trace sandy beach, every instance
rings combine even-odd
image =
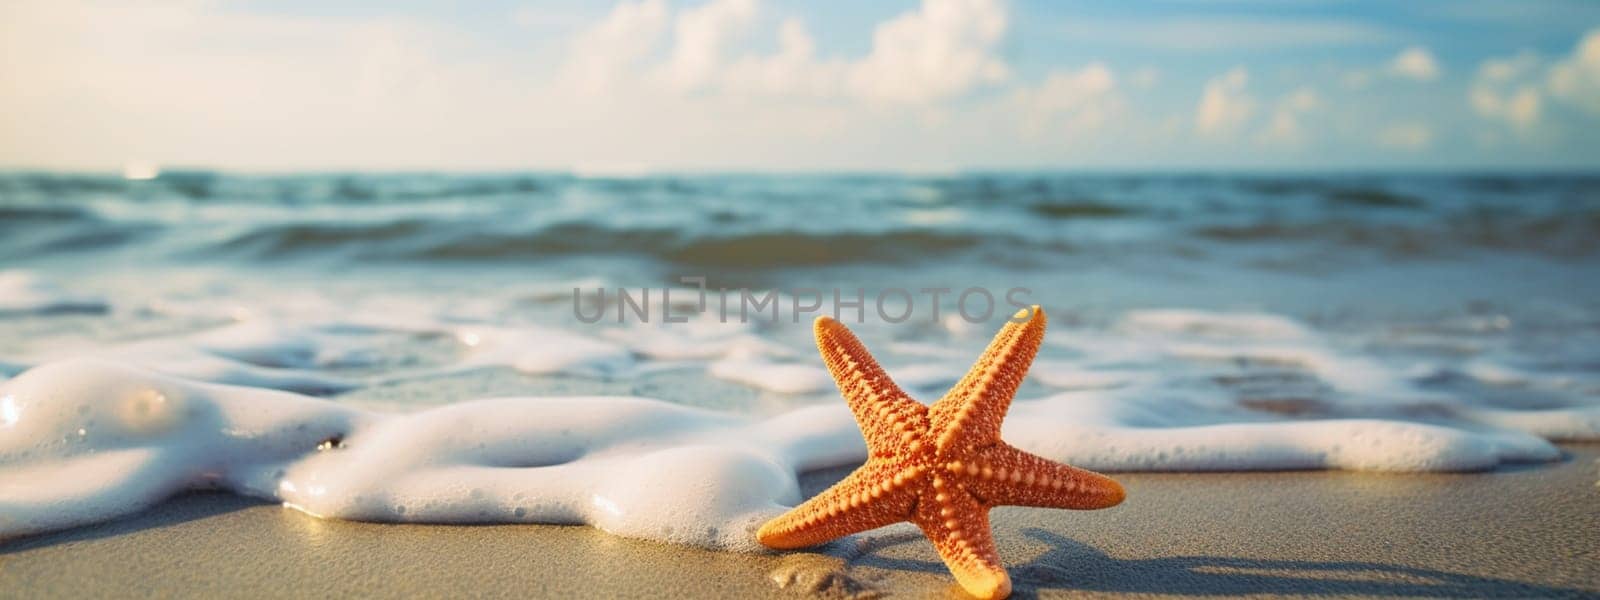
[[[1477,474],[1391,475],[1337,472],[1195,474],[1123,473],[1130,499],[1118,508],[1090,513],[1002,507],[993,514],[1001,554],[1016,583],[1015,597],[1223,595],[1525,598],[1600,595],[1600,510],[1596,481],[1600,444],[1568,444],[1564,461]],[[809,552],[759,555],[709,551],[620,538],[581,526],[434,526],[375,524],[316,519],[298,512],[229,495],[199,494],[174,499],[137,517],[19,540],[0,547],[0,588],[14,598],[57,598],[117,595],[210,597],[401,596],[469,595],[487,597],[569,596],[614,597],[704,596],[962,597],[929,545],[906,525],[885,529]],[[807,493],[813,493],[847,471],[837,468],[806,477]]]

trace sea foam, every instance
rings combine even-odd
[[[855,423],[806,344],[790,330],[719,324],[609,326],[593,335],[547,325],[473,322],[397,313],[391,317],[320,320],[255,317],[193,333],[6,358],[22,373],[0,383],[0,538],[102,521],[141,510],[185,490],[219,489],[276,502],[321,517],[386,522],[588,524],[619,535],[714,548],[756,550],[752,529],[800,499],[798,478],[809,470],[859,463],[866,453]],[[1403,472],[1484,470],[1506,463],[1548,461],[1561,456],[1550,440],[1600,440],[1600,411],[1592,375],[1569,371],[1552,374],[1489,351],[1461,360],[1377,358],[1297,321],[1276,314],[1187,311],[1128,312],[1102,326],[1062,327],[1051,334],[1004,427],[1007,442],[1052,459],[1105,471],[1179,471],[1325,469]],[[315,396],[496,369],[532,375],[626,381],[667,369],[687,369],[798,399],[762,415],[697,408],[656,398],[625,396],[438,398],[389,412]],[[876,345],[892,376],[926,402],[935,399],[979,350],[910,339]],[[1515,406],[1460,391],[1465,385],[1542,394],[1539,406]],[[867,323],[862,334],[872,340],[891,330]]]
[[[322,517],[391,522],[472,523],[497,522],[586,523],[620,535],[721,548],[754,549],[753,531],[760,521],[799,501],[797,472],[861,459],[865,449],[842,405],[803,409],[768,420],[756,420],[637,397],[502,398],[464,402],[404,415],[379,415],[288,392],[194,382],[101,361],[75,360],[35,368],[0,387],[0,465],[0,538],[100,521],[138,511],[182,490],[221,489],[277,502]]]

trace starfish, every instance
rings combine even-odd
[[[1047,317],[1038,305],[1020,312],[1002,328],[974,366],[943,398],[928,407],[901,391],[847,327],[826,316],[816,319],[814,330],[818,348],[863,433],[870,454],[863,465],[829,489],[763,525],[756,535],[763,545],[780,549],[800,548],[903,521],[914,522],[931,541],[963,589],[980,598],[1008,597],[1012,584],[998,557],[987,516],[992,506],[1009,505],[1073,509],[1096,509],[1118,505],[1126,495],[1119,483],[1103,475],[1045,459],[1010,446],[1000,439],[1002,420],[1043,339]]]

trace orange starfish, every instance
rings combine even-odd
[[[780,549],[800,548],[903,521],[913,522],[924,532],[963,588],[978,598],[1002,598],[1010,594],[1011,583],[997,555],[988,520],[988,510],[999,504],[1092,510],[1117,505],[1126,497],[1122,486],[1104,475],[1043,459],[1013,447],[1000,440],[1001,422],[1042,341],[1047,319],[1041,307],[1023,310],[1000,331],[974,366],[944,397],[929,408],[900,391],[857,338],[837,320],[820,316],[814,325],[818,348],[861,428],[870,453],[864,465],[826,491],[763,525],[757,534],[761,544]]]

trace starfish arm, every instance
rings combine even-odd
[[[925,497],[918,503],[913,521],[933,543],[937,552],[962,587],[970,594],[980,599],[1003,598],[1010,594],[1011,582],[998,556],[990,528],[987,509],[968,493],[953,486],[933,498]]]
[[[1086,510],[1111,507],[1121,503],[1126,493],[1118,482],[1102,474],[1049,460],[1001,443],[979,451],[970,461],[942,464],[944,470],[962,473],[964,486],[989,506],[1007,505]]]
[[[907,520],[911,517],[916,498],[909,487],[920,468],[870,460],[866,464],[818,495],[764,524],[757,533],[758,540],[769,548],[786,549],[808,547],[848,535]]]
[[[1028,316],[1026,322],[1008,321],[997,334],[984,353],[964,377],[941,399],[932,406],[930,413],[936,448],[941,452],[959,445],[981,446],[999,440],[1001,424],[1011,401],[1038,351],[1046,329],[1047,317],[1042,307],[1036,306],[1018,313],[1017,317]]]
[[[858,338],[837,320],[822,315],[815,321],[814,331],[818,349],[838,387],[861,428],[870,453],[879,457],[894,455],[916,436],[913,432],[927,430],[927,407],[912,399],[899,388],[878,364]]]

